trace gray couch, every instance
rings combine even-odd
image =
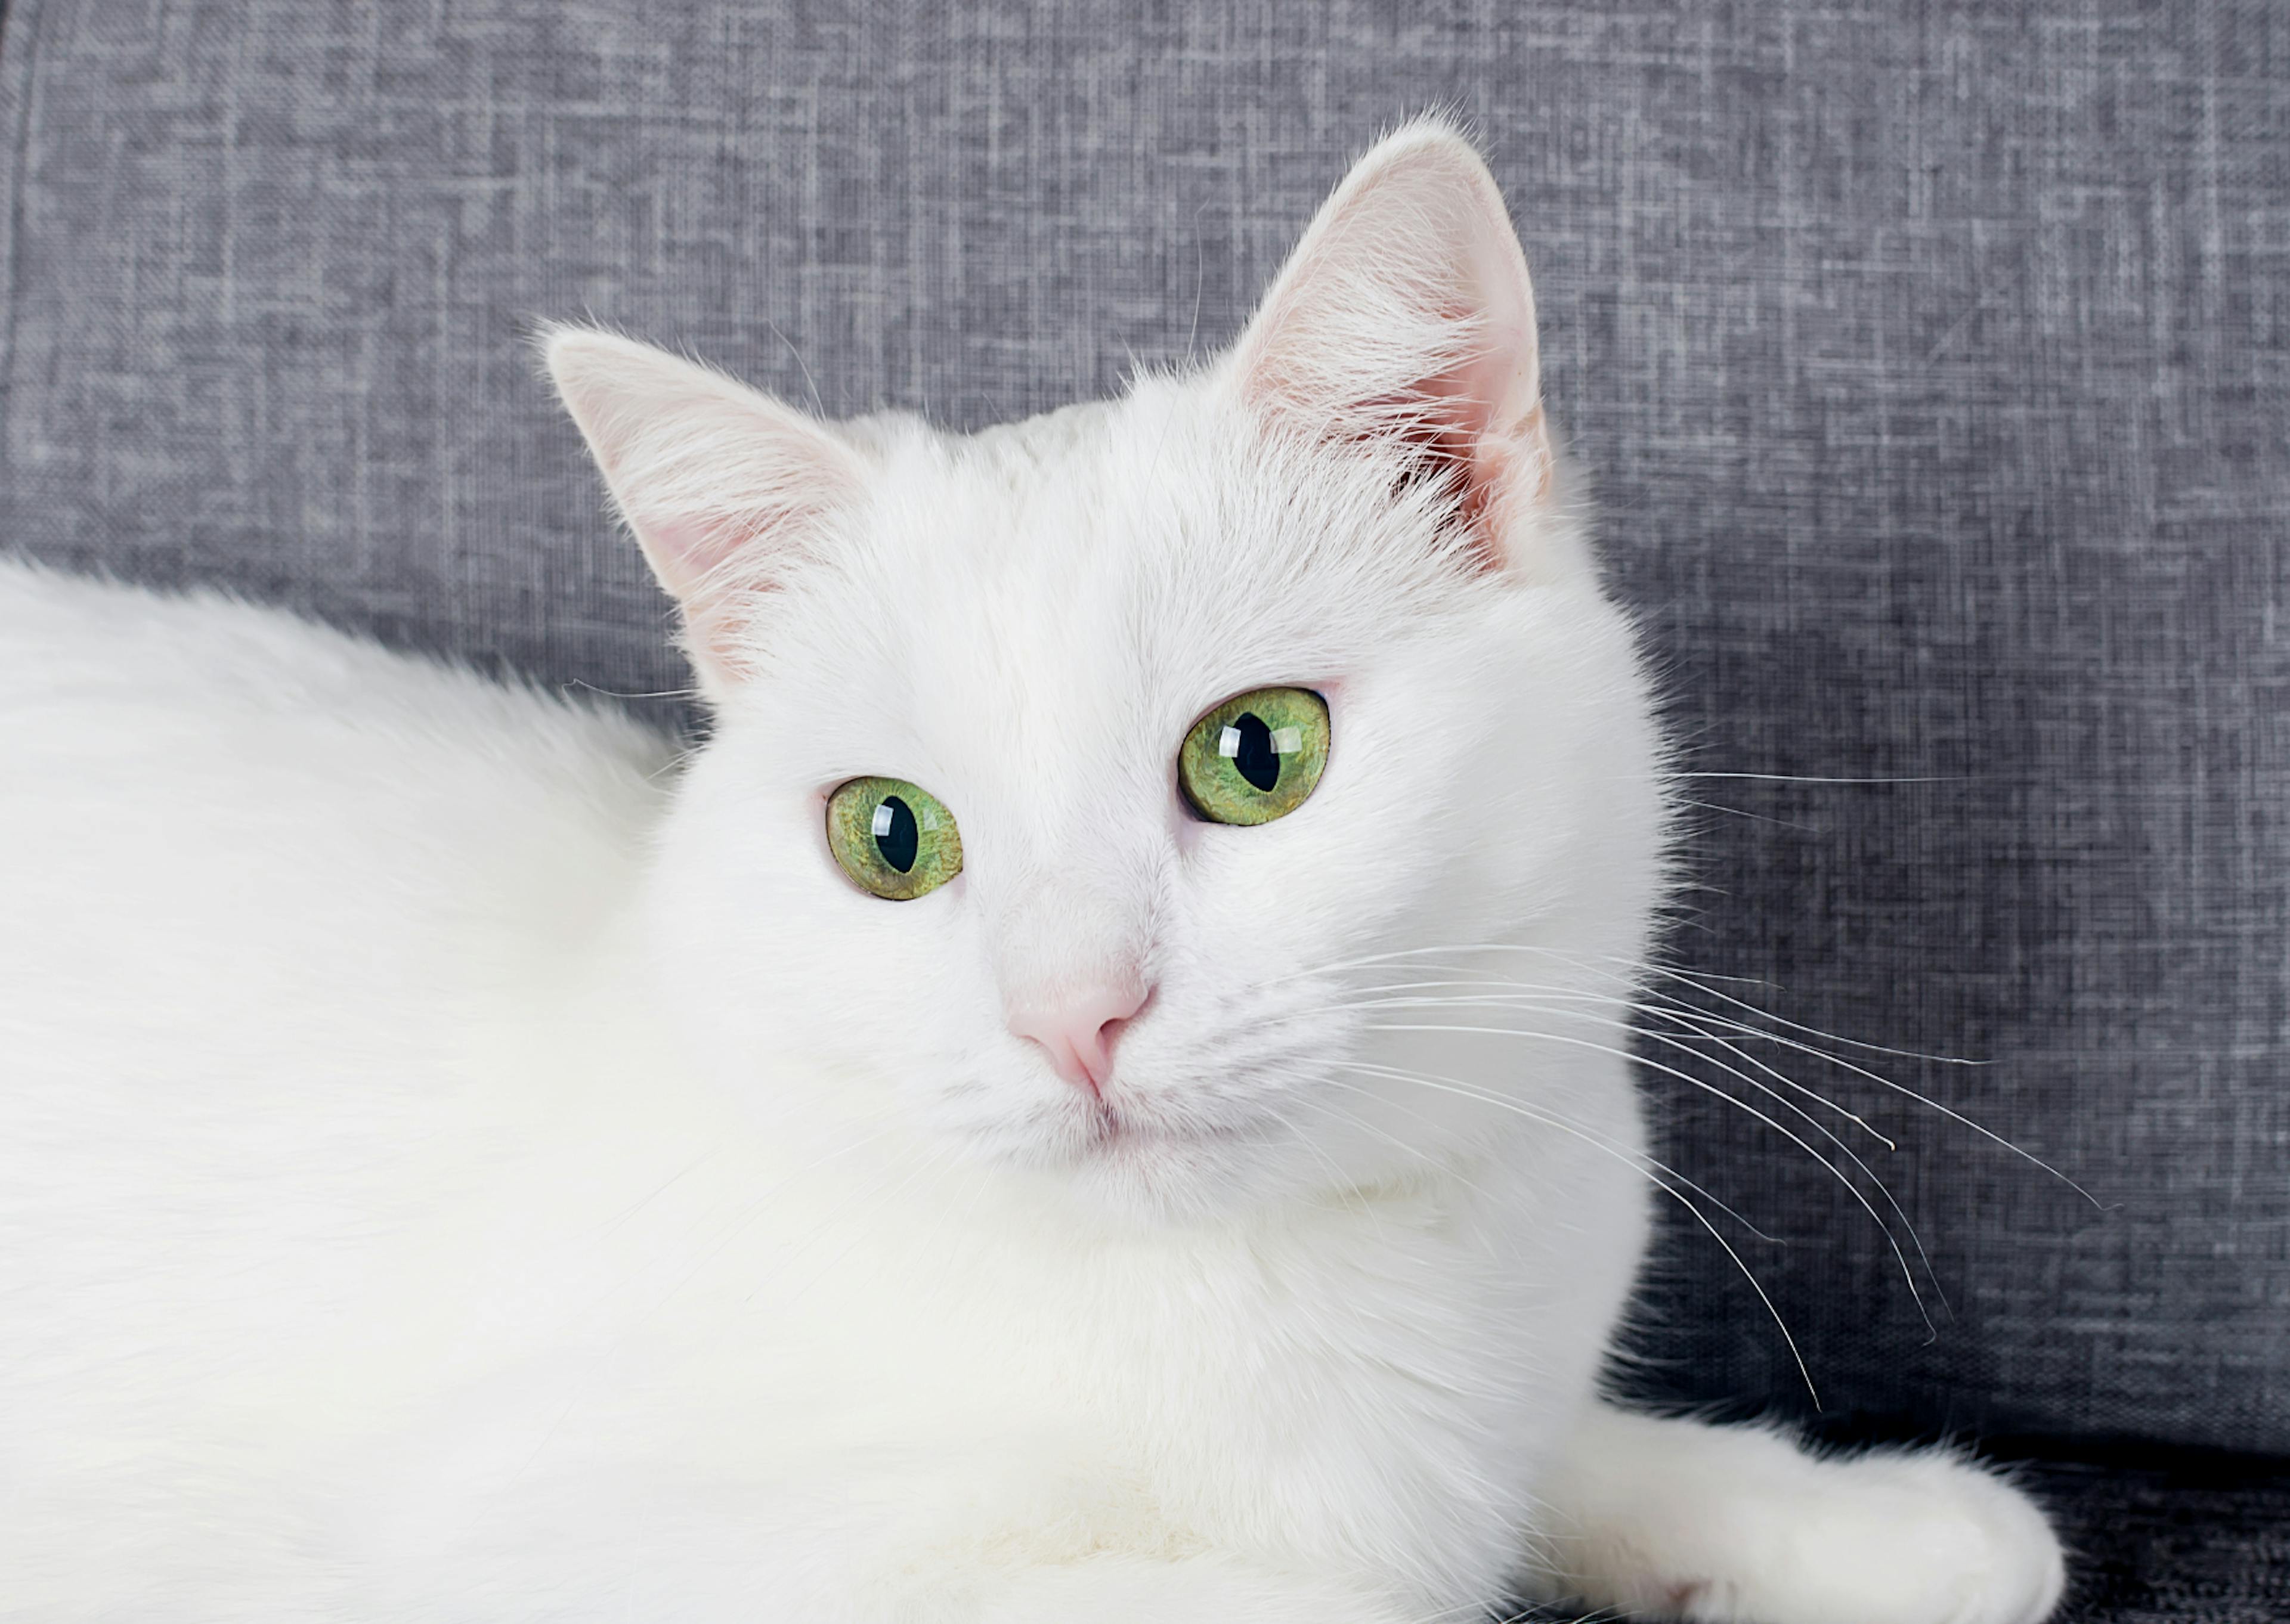
[[[1452,106],[1485,137],[1537,272],[1552,404],[1597,489],[1606,558],[1658,652],[1701,807],[1672,954],[1705,1011],[1728,998],[1874,1048],[1836,1048],[1874,1078],[1766,1043],[1758,1053],[1868,1119],[1897,1151],[1830,1116],[1884,1179],[1923,1244],[1904,1273],[1849,1185],[1732,1104],[1741,1078],[1659,1046],[1648,1084],[1673,1160],[1774,1238],[1731,1233],[1801,1347],[1819,1402],[1742,1276],[1682,1212],[1663,1240],[1622,1382],[1653,1396],[1797,1417],[1844,1440],[1944,1434],[2024,1460],[2086,1553],[2081,1618],[2290,1619],[2290,8],[2278,0],[1780,0],[1759,5],[1593,0],[1214,6],[463,0],[9,0],[0,45],[0,540],[66,565],[158,582],[218,581],[384,637],[637,697],[681,686],[658,597],[533,372],[527,324],[581,312],[702,354],[834,413],[893,403],[971,426],[1084,397],[1227,336],[1349,153],[1410,109]],[[1924,1093],[2027,1151],[2021,1156],[1891,1086]]]

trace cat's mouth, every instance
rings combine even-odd
[[[1156,1222],[1216,1208],[1215,1192],[1229,1186],[1231,1163],[1248,1155],[1246,1141],[1265,1137],[1245,1127],[1203,1121],[1190,1115],[1164,1114],[1132,1102],[1112,1103],[1092,1101],[1077,1132],[1070,1130],[1062,1157],[1068,1174],[1093,1204],[1125,1218]]]
[[[1128,1102],[1090,1101],[1083,1132],[1081,1149],[1084,1158],[1138,1151],[1171,1150],[1215,1144],[1262,1140],[1266,1135],[1262,1126],[1204,1121],[1190,1116],[1176,1119]]]
[[[1130,1145],[1163,1144],[1203,1137],[1200,1133],[1174,1132],[1165,1124],[1146,1121],[1132,1112],[1099,1101],[1092,1104],[1086,1124],[1085,1150],[1090,1153],[1110,1151]]]

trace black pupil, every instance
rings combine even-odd
[[[901,874],[910,872],[918,855],[919,827],[912,811],[902,798],[893,795],[880,802],[874,820],[878,832],[873,836],[883,860]],[[882,815],[888,812],[887,822]]]
[[[1245,713],[1229,725],[1238,733],[1238,747],[1232,758],[1237,770],[1256,790],[1269,792],[1277,785],[1281,769],[1280,759],[1272,748],[1272,732],[1268,724],[1253,713]]]

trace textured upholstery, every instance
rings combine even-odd
[[[1089,396],[1226,338],[1349,155],[1407,110],[1450,105],[1483,133],[1537,268],[1553,408],[1596,483],[1610,565],[1661,658],[1700,810],[1675,956],[1729,994],[1864,1044],[1981,1059],[1980,1067],[1847,1052],[2055,1164],[2096,1198],[1870,1080],[1767,1044],[1758,1052],[1869,1117],[1900,1149],[1827,1116],[1882,1172],[1929,1252],[1929,1335],[1878,1226],[1804,1151],[1682,1077],[1648,1077],[1674,1161],[1777,1239],[1726,1229],[1796,1334],[1827,1408],[1958,1428],[2127,1436],[2290,1452],[2290,10],[2277,0],[1788,0],[1743,6],[1611,0],[1243,5],[698,4],[647,9],[573,0],[10,0],[1,36],[0,538],[62,564],[161,582],[220,581],[385,636],[635,694],[679,687],[661,600],[605,520],[575,442],[533,377],[526,324],[583,313],[709,356],[835,413],[895,404],[967,427]],[[1634,1381],[1672,1395],[1810,1407],[1782,1337],[1717,1245],[1677,1212],[1648,1290]],[[1742,1082],[1655,1045],[1647,1056],[1741,1094]]]
[[[2290,1471],[2233,1459],[2195,1457],[2169,1460],[2046,1461],[2026,1469],[2023,1479],[2048,1504],[2075,1558],[2072,1600],[2062,1624],[2166,1624],[2186,1620],[2206,1624],[2280,1624],[2290,1616]]]

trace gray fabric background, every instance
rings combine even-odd
[[[1787,1018],[1872,1044],[1982,1058],[1978,1068],[1885,1059],[1886,1076],[1938,1095],[2087,1185],[2105,1211],[1982,1138],[1844,1073],[1792,1065],[1900,1139],[1874,1158],[1915,1222],[1953,1308],[1929,1339],[1877,1229],[1826,1173],[1758,1124],[1670,1078],[1650,1084],[1677,1161],[1781,1240],[1735,1238],[1801,1341],[1829,1408],[1964,1428],[2134,1435],[2290,1452],[2290,960],[2285,957],[2290,688],[2290,9],[2275,1],[1477,4],[604,4],[557,0],[10,0],[1,34],[0,539],[53,560],[156,581],[220,580],[385,636],[636,693],[679,686],[656,596],[529,365],[528,318],[589,312],[841,412],[893,403],[972,426],[1117,388],[1125,370],[1225,339],[1348,156],[1405,111],[1447,103],[1485,134],[1538,273],[1553,408],[1595,477],[1619,588],[1643,610],[1700,771],[1933,782],[1830,785],[1708,778],[1680,961]],[[1780,1337],[1715,1246],[1680,1223],[1654,1272],[1636,1381],[1668,1395],[1808,1407]]]

